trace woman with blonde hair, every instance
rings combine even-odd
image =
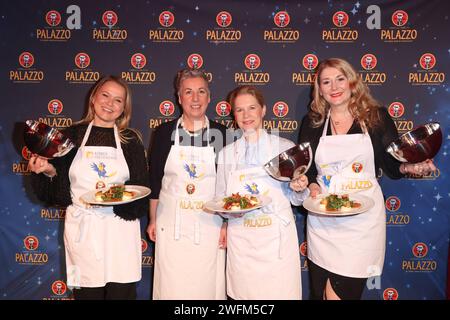
[[[64,238],[66,257],[67,284],[73,291],[75,299],[136,299],[136,284],[141,278],[141,240],[139,219],[148,212],[148,199],[144,198],[126,204],[103,206],[91,206],[79,198],[85,193],[119,183],[148,186],[148,173],[146,159],[142,142],[136,131],[128,128],[132,110],[131,93],[127,84],[122,79],[112,76],[108,76],[99,80],[91,91],[86,116],[80,121],[65,130],[64,134],[77,145],[66,156],[49,160],[34,154],[29,161],[29,169],[36,174],[32,177],[34,191],[39,199],[50,205],[67,206],[64,231]]]
[[[415,174],[425,174],[436,169],[431,160],[416,164],[401,164],[385,151],[388,144],[397,138],[398,134],[394,123],[385,109],[371,96],[368,88],[363,82],[361,77],[347,61],[337,58],[331,58],[321,62],[317,69],[310,112],[303,119],[300,131],[300,142],[309,141],[313,151],[315,164],[308,170],[309,187],[312,198],[321,193],[348,193],[352,198],[352,193],[357,192],[374,200],[374,206],[362,214],[342,217],[316,215],[310,212],[307,219],[308,264],[311,280],[311,294],[313,299],[360,299],[368,278],[381,275],[384,261],[386,228],[384,199],[377,177],[380,170],[393,179],[399,179],[408,173]]]

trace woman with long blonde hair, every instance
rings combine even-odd
[[[132,109],[130,88],[122,79],[109,75],[99,80],[93,88],[89,96],[86,117],[65,130],[64,134],[75,143],[76,147],[63,157],[49,160],[34,154],[29,161],[29,168],[34,174],[32,178],[34,190],[39,199],[50,205],[67,206],[65,220],[64,237],[66,262],[67,284],[73,291],[75,299],[136,299],[136,284],[141,278],[141,240],[139,219],[148,212],[148,199],[145,198],[125,204],[93,206],[83,200],[83,195],[117,184],[148,186],[147,163],[141,138],[135,131],[128,128]]]

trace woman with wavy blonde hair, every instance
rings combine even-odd
[[[354,197],[365,197],[367,209],[364,213],[351,216],[330,216],[309,212],[307,220],[308,263],[311,280],[311,299],[360,299],[368,278],[380,275],[384,264],[386,228],[384,198],[377,180],[377,174],[380,169],[391,178],[398,179],[408,173],[415,174],[425,174],[436,169],[431,160],[416,164],[400,163],[385,151],[387,145],[398,137],[397,129],[385,108],[381,107],[370,94],[368,88],[361,77],[347,61],[337,58],[331,58],[321,62],[317,69],[310,112],[304,117],[300,131],[300,142],[310,142],[315,162],[307,173],[311,195],[314,199],[319,194],[349,194],[350,200]]]

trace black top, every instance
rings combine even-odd
[[[164,169],[172,145],[174,145],[175,130],[178,119],[163,123],[153,133],[151,141],[152,141],[149,154],[150,182],[150,187],[152,191],[150,197],[152,199],[159,199],[159,194],[161,189],[161,185],[164,174]],[[233,141],[228,141],[230,136],[227,135],[227,127],[216,122],[209,120],[210,130],[210,135],[209,144],[214,147],[214,149],[216,156],[216,166],[217,164],[217,157],[219,152],[224,146]],[[204,147],[208,146],[207,136],[205,128],[193,135],[189,133],[180,126],[179,127],[179,133],[180,137],[179,142],[180,146],[191,146]]]
[[[376,175],[378,174],[380,169],[388,176],[393,179],[398,179],[404,177],[404,175],[400,173],[399,168],[401,163],[384,150],[393,141],[398,138],[398,133],[395,125],[385,108],[379,107],[380,123],[376,128],[369,129],[369,136],[370,136],[374,151]],[[309,183],[317,182],[317,176],[318,172],[314,163],[316,150],[319,144],[319,140],[322,135],[325,123],[314,129],[311,124],[311,120],[307,114],[303,119],[300,130],[299,143],[306,142],[310,142],[313,154],[313,161],[311,166],[306,175],[309,179]],[[355,121],[347,133],[348,134],[354,134],[363,133],[359,122]],[[327,135],[332,135],[331,130],[331,125],[328,125]]]
[[[63,131],[64,135],[71,139],[77,145],[67,155],[50,160],[57,172],[56,176],[50,179],[43,174],[32,174],[32,184],[34,191],[39,199],[48,205],[69,206],[72,202],[70,191],[69,170],[73,160],[81,144],[88,125],[75,125]],[[148,186],[148,171],[143,144],[132,130],[124,130],[124,135],[130,138],[127,143],[121,143],[125,159],[127,163],[130,175],[130,179],[124,184],[135,185]],[[148,214],[149,206],[148,197],[125,204],[113,206],[114,213],[125,220],[134,220]],[[116,148],[114,129],[93,126],[85,146],[103,146]]]

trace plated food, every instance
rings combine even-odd
[[[331,212],[347,212],[353,209],[361,207],[361,203],[354,200],[350,200],[349,195],[347,194],[340,195],[334,194],[330,194],[324,198],[320,201],[320,205],[323,210]]]
[[[223,209],[228,210],[236,211],[237,210],[244,210],[253,208],[259,205],[260,203],[259,199],[253,195],[249,195],[249,194],[241,196],[238,191],[238,193],[232,194],[231,196],[223,198]]]
[[[118,186],[113,186],[108,189],[109,190],[103,191],[99,191],[95,193],[95,199],[96,201],[105,202],[115,202],[129,200],[133,198],[135,194],[133,191],[126,191],[124,185],[116,185]]]

